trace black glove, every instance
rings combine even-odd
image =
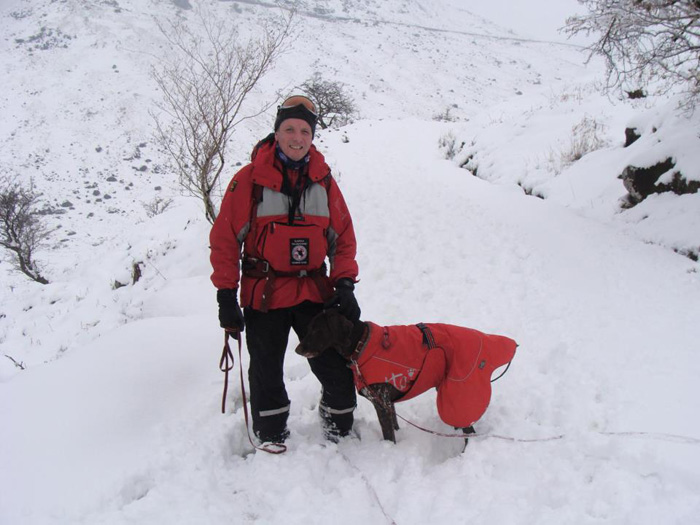
[[[244,329],[244,321],[243,314],[237,300],[237,289],[221,289],[217,291],[217,300],[219,307],[218,315],[221,327],[228,331],[237,331],[242,332]]]
[[[336,282],[334,295],[324,305],[325,308],[337,308],[339,312],[351,321],[355,322],[359,320],[361,314],[361,310],[354,295],[354,284],[352,280],[348,278],[342,278]]]

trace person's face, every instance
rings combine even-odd
[[[312,133],[310,125],[304,120],[296,118],[284,119],[275,135],[275,137],[283,153],[289,158],[295,161],[298,161],[304,158],[308,152],[312,143]]]

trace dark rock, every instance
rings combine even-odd
[[[623,180],[624,187],[629,192],[632,202],[640,202],[651,194],[656,192],[655,187],[656,181],[664,174],[675,167],[675,164],[671,158],[647,168],[643,168],[632,166],[627,166],[619,177]]]
[[[625,187],[629,193],[628,201],[631,206],[640,202],[650,195],[656,193],[672,192],[678,195],[697,193],[700,188],[700,182],[686,179],[679,171],[673,172],[670,183],[657,183],[662,176],[675,168],[675,164],[671,157],[650,167],[644,168],[632,166],[627,166],[618,178],[622,179]]]
[[[624,147],[627,147],[633,143],[640,138],[641,138],[641,135],[637,133],[637,132],[636,128],[626,128],[625,131],[625,140]]]

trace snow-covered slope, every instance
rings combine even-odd
[[[93,318],[77,324],[65,320],[65,311],[37,297],[58,292],[28,287],[24,276],[10,272],[9,261],[0,262],[3,280],[12,286],[10,293],[15,299],[2,306],[7,319],[0,326],[0,335],[11,348],[21,346],[23,350],[6,352],[31,364],[53,359],[90,327],[88,338],[132,318],[131,312],[103,312],[104,293],[116,282],[128,282],[133,263],[157,264],[154,258],[173,249],[178,225],[164,237],[143,239],[149,221],[146,206],[158,198],[171,199],[183,206],[175,176],[164,167],[165,158],[153,139],[154,125],[150,112],[159,96],[149,69],[171,55],[155,23],[168,18],[187,18],[198,29],[195,7],[203,7],[216,16],[230,19],[244,36],[287,11],[263,2],[84,1],[13,1],[3,4],[2,21],[6,37],[0,42],[5,83],[0,104],[0,142],[3,146],[2,174],[33,182],[44,195],[47,225],[53,230],[46,250],[36,254],[54,288],[93,275],[99,284],[84,285],[84,291],[69,299],[70,310],[87,308]],[[300,2],[294,22],[294,33],[281,60],[251,96],[251,108],[278,98],[276,92],[288,93],[318,70],[326,78],[343,82],[356,101],[361,118],[390,119],[414,117],[429,121],[448,112],[455,121],[470,121],[495,104],[506,103],[516,93],[544,97],[564,78],[593,75],[580,66],[580,53],[570,46],[523,42],[495,25],[469,14],[458,2],[337,2]],[[274,119],[272,113],[244,122],[232,137],[224,182],[235,173],[237,163],[245,162],[254,143],[268,133]],[[28,331],[25,320],[15,312],[36,308],[60,333],[49,336],[40,327]],[[157,275],[155,266],[145,276]],[[30,336],[29,348],[22,342]]]
[[[48,217],[56,230],[42,256],[51,285],[37,285],[1,266],[0,352],[25,365],[24,371],[0,355],[0,524],[301,523],[693,523],[700,508],[700,428],[694,415],[698,410],[698,264],[663,247],[642,242],[638,227],[617,227],[615,204],[624,191],[613,173],[646,146],[622,148],[617,130],[635,122],[643,129],[673,120],[666,105],[651,110],[613,104],[594,90],[597,66],[582,67],[582,54],[570,46],[529,43],[469,14],[458,1],[301,1],[296,21],[298,37],[252,99],[258,104],[290,90],[316,71],[348,84],[362,117],[349,127],[318,132],[316,143],[331,164],[352,211],[359,242],[360,283],[356,291],[366,319],[386,325],[438,320],[508,335],[521,344],[512,367],[494,386],[493,401],[465,455],[458,440],[433,436],[402,423],[397,446],[382,442],[372,406],[360,399],[356,422],[362,438],[333,445],[323,441],[316,413],[319,386],[304,360],[290,351],[285,369],[292,405],[290,451],[278,457],[253,452],[246,436],[238,371],[232,379],[226,415],[219,414],[223,379],[217,365],[222,343],[208,261],[208,226],[196,201],[181,196],[152,141],[150,111],[157,96],[148,68],[166,53],[152,17],[192,17],[191,1],[7,1],[1,6],[3,93],[0,98],[2,171],[33,179],[60,214]],[[564,149],[573,127],[589,116],[606,125],[604,149],[562,169],[546,151]],[[208,6],[250,28],[278,11],[262,2],[208,2]],[[272,123],[272,114],[247,123],[234,137],[228,179]],[[439,432],[451,431],[437,417],[434,396],[425,395],[398,407],[404,417]],[[149,219],[142,205],[158,195],[176,200],[164,213]],[[144,272],[138,283],[113,289],[115,280],[127,284],[135,261]],[[439,145],[451,134],[459,149],[451,161]],[[658,221],[653,228],[667,247],[671,231]],[[478,178],[459,166],[469,154],[478,168]],[[689,160],[694,153],[673,137],[668,141]],[[454,122],[434,121],[449,107]],[[522,189],[548,197],[543,200],[527,196]]]
[[[323,441],[316,411],[319,389],[304,360],[290,351],[285,372],[292,403],[290,450],[281,457],[253,453],[246,437],[237,368],[225,417],[219,413],[223,377],[216,366],[222,341],[207,275],[205,221],[194,220],[180,248],[164,259],[179,264],[159,268],[164,276],[104,295],[125,308],[140,300],[139,318],[71,351],[52,365],[30,368],[3,385],[0,412],[3,422],[1,459],[4,473],[1,508],[9,523],[354,523],[360,521],[375,523],[563,523],[692,523],[699,506],[700,431],[695,417],[698,395],[695,344],[700,332],[694,319],[700,308],[698,276],[690,260],[639,242],[550,203],[470,177],[429,148],[414,145],[435,142],[446,125],[410,120],[399,122],[366,121],[322,136],[321,144],[333,164],[342,167],[341,184],[353,209],[360,246],[361,282],[357,291],[364,318],[387,325],[440,320],[513,336],[521,345],[512,367],[495,385],[491,408],[477,426],[479,433],[499,435],[474,440],[464,455],[458,441],[432,436],[402,423],[397,446],[383,442],[372,406],[360,399],[357,426],[362,438],[331,446]],[[436,431],[449,432],[436,415],[434,395],[428,394],[398,407],[403,417]],[[153,232],[167,234],[183,213],[173,209]]]

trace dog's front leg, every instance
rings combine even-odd
[[[396,443],[395,429],[398,429],[396,414],[393,401],[391,399],[391,392],[386,384],[374,384],[362,389],[365,391],[364,395],[371,401],[376,411],[382,432],[383,439]]]
[[[465,443],[462,452],[465,452],[467,447],[469,443],[469,435],[477,433],[476,432],[473,426],[473,425],[472,426],[466,427],[456,427],[457,430],[461,430],[464,435],[465,433]]]

